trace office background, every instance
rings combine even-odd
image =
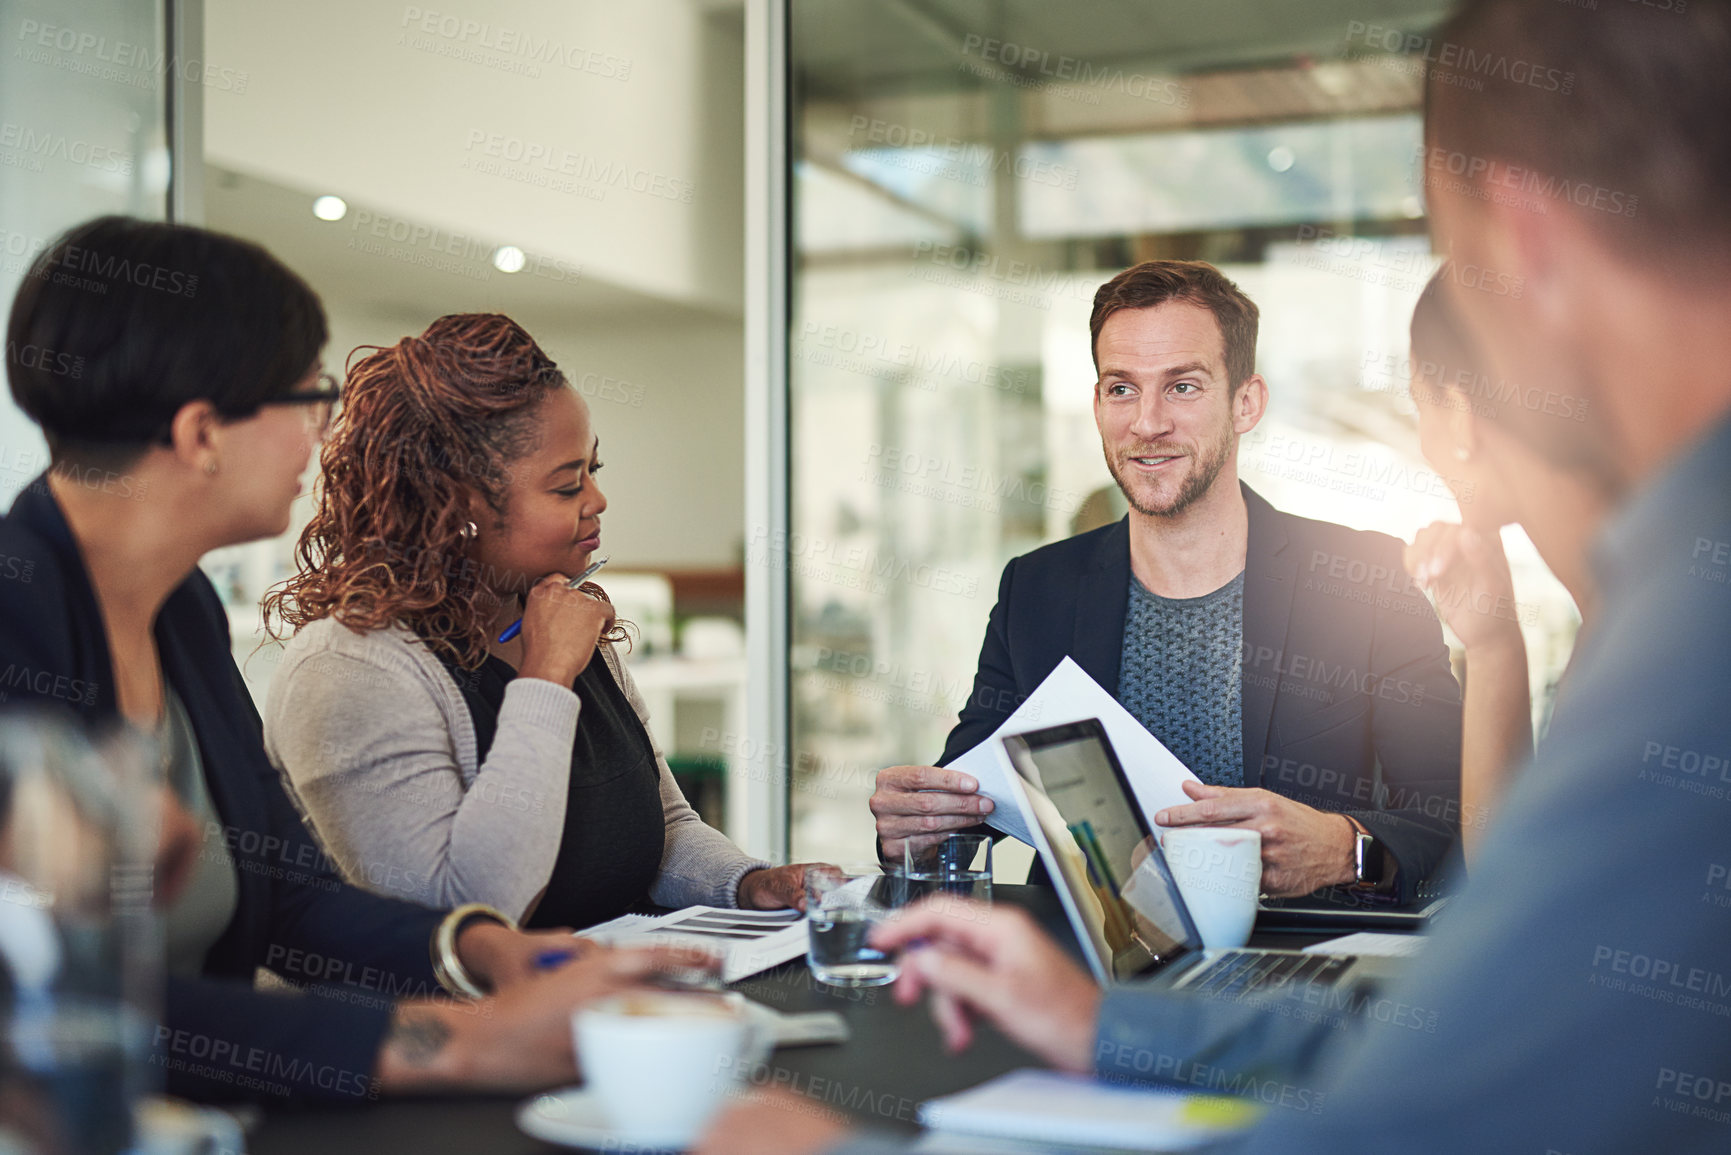
[[[749,849],[836,860],[872,855],[866,799],[879,766],[933,759],[966,694],[1000,569],[1011,556],[1122,514],[1092,426],[1087,317],[1094,287],[1135,260],[1181,256],[1219,263],[1262,307],[1258,363],[1273,395],[1270,416],[1240,447],[1241,476],[1282,509],[1405,536],[1456,511],[1445,482],[1421,460],[1406,385],[1406,319],[1435,262],[1425,236],[1419,106],[1424,36],[1446,5],[1408,0],[1081,0],[575,0],[497,0],[460,7],[365,1],[0,0],[0,289],[9,300],[32,254],[63,227],[103,211],[185,219],[261,241],[309,279],[332,313],[331,369],[357,344],[391,344],[447,311],[505,311],[526,325],[590,401],[606,464],[608,585],[645,633],[633,658],[691,790]],[[267,688],[274,657],[257,632],[257,597],[286,573],[304,507],[287,537],[207,557],[255,694]],[[1578,620],[1517,530],[1507,536],[1541,724]],[[0,501],[47,465],[40,439],[7,400],[0,402]]]

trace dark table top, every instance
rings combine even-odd
[[[733,986],[740,992],[784,1013],[836,1010],[847,1020],[853,1037],[844,1045],[782,1049],[750,1075],[753,1085],[779,1085],[878,1129],[913,1132],[920,1102],[971,1087],[1017,1068],[1042,1065],[1039,1060],[982,1023],[965,1053],[949,1055],[924,1005],[898,1007],[888,987],[841,990],[813,982],[803,957]],[[249,1139],[249,1149],[259,1155],[318,1152],[322,1155],[387,1155],[392,1152],[489,1152],[497,1155],[564,1150],[531,1138],[517,1129],[513,1115],[525,1096],[497,1097],[462,1096],[420,1100],[388,1100],[366,1106],[267,1111]],[[1055,894],[1047,887],[998,885],[995,900],[1024,907],[1075,954],[1076,947]],[[1254,944],[1293,949],[1333,935],[1257,935]]]

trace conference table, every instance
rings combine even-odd
[[[750,1076],[750,1085],[783,1087],[874,1129],[909,1134],[918,1131],[917,1108],[924,1100],[969,1088],[1015,1069],[1042,1065],[1038,1059],[982,1023],[970,1048],[959,1054],[948,1054],[924,1004],[898,1006],[889,987],[837,989],[813,981],[802,957],[733,986],[743,994],[781,1012],[836,1011],[848,1022],[852,1038],[845,1044],[780,1049]],[[386,1155],[395,1152],[511,1155],[569,1150],[531,1138],[516,1127],[514,1115],[525,1096],[471,1096],[392,1100],[356,1107],[270,1110],[247,1139],[254,1154]],[[998,885],[994,901],[1023,907],[1074,953],[1078,950],[1055,894],[1048,887]],[[1333,935],[1258,934],[1252,942],[1263,946],[1303,946]]]

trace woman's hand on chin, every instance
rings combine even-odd
[[[807,866],[817,864],[791,864],[785,866],[753,870],[742,877],[736,891],[737,908],[759,910],[794,909],[803,911],[805,907],[804,879]]]

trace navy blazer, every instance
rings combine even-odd
[[[373,1071],[394,998],[436,993],[428,944],[442,914],[417,905],[376,896],[344,883],[304,826],[263,749],[260,720],[232,658],[226,613],[208,579],[197,569],[166,599],[154,626],[163,672],[183,702],[195,733],[220,827],[207,828],[206,839],[225,839],[238,874],[237,908],[229,927],[206,955],[202,979],[169,979],[163,1023],[156,1028],[152,1063],[163,1068],[169,1093],[194,1098],[374,1098]],[[105,629],[75,540],[43,476],[31,483],[0,522],[0,701],[70,709],[90,725],[113,723],[120,717]],[[254,972],[261,965],[314,991],[298,999],[254,992]]]
[[[1460,831],[1461,699],[1439,623],[1427,599],[1407,578],[1398,539],[1280,512],[1244,485],[1249,521],[1243,604],[1242,742],[1245,786],[1265,788],[1320,809],[1351,813],[1379,838],[1400,863],[1400,898],[1410,902],[1421,882],[1434,874]],[[939,761],[945,765],[989,736],[1067,655],[1110,693],[1116,695],[1131,576],[1128,518],[1015,558],[1005,567],[981,652],[974,687]]]

